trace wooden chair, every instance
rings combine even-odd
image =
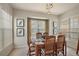
[[[78,39],[77,48],[76,53],[78,56],[79,46],[79,41]]]
[[[48,35],[48,32],[44,32],[43,34]]]
[[[29,51],[28,52],[29,56],[31,56],[35,55],[35,44],[34,44],[31,42],[30,41],[28,45],[29,47]]]
[[[45,49],[42,50],[44,50],[44,54],[47,55],[54,55],[54,49],[55,45],[54,47],[56,37],[54,36],[51,37],[53,38],[46,38],[45,41]]]
[[[38,39],[42,38],[42,33],[38,32],[36,34],[36,39]]]
[[[65,35],[58,35],[57,43],[57,47],[55,48],[57,48],[57,52],[55,53],[59,54],[59,52],[62,52],[64,56],[65,54],[66,56],[66,46]]]
[[[35,44],[31,41],[30,40],[28,45],[29,47],[29,51],[28,52],[29,56],[34,56],[35,54]],[[41,38],[42,37],[42,33],[38,32],[37,34],[36,32],[36,38]]]
[[[45,39],[50,39],[50,36],[45,36]]]
[[[43,33],[43,36],[44,40],[46,36],[48,36],[50,35],[46,32]]]

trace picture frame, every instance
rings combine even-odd
[[[18,28],[17,27],[16,32],[17,37],[23,37],[24,35],[24,28]]]
[[[24,19],[16,19],[16,26],[19,27],[24,27]]]

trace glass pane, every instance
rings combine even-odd
[[[75,17],[74,18],[66,19],[62,20],[60,24],[60,30],[63,32],[65,32],[66,39],[67,41],[67,45],[73,48],[75,48],[77,41],[79,37],[79,18]]]
[[[2,49],[6,47],[11,44],[12,44],[12,30],[11,32],[12,28],[12,16],[5,12],[4,10],[0,9],[0,49]]]
[[[45,31],[45,21],[37,20],[31,20],[31,29],[32,33],[31,31],[31,37],[32,39],[36,39],[36,33],[39,32],[44,33]]]

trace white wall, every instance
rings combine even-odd
[[[79,19],[79,6],[76,6],[76,7],[66,12],[59,16],[60,20],[60,22],[64,21],[65,20],[74,19],[75,21],[76,18]],[[68,40],[67,44],[68,43],[67,45],[75,49],[77,48],[77,40],[79,39],[68,39]],[[67,27],[68,23],[65,27],[64,25],[64,28]],[[60,25],[61,27],[61,24]]]
[[[52,21],[56,21],[57,23],[58,19],[57,16],[53,15],[50,15],[42,13],[29,11],[25,11],[16,9],[14,9],[14,23],[15,21],[14,26],[15,30],[14,28],[15,36],[15,41],[14,39],[15,43],[15,48],[17,48],[26,47],[27,45],[27,17],[40,18],[44,19],[42,18],[46,19],[49,19],[49,34],[51,35],[53,32],[52,27],[53,29],[53,26]],[[23,18],[25,21],[25,36],[23,37],[16,37],[16,19],[19,18]]]
[[[76,6],[76,7],[66,12],[61,15],[60,14],[60,19],[65,19],[66,18],[79,16],[79,6]]]
[[[12,37],[12,8],[8,5],[10,4],[0,4],[0,42],[1,46],[0,51],[0,55],[8,55],[11,51],[13,48],[13,44],[12,40],[13,42]]]

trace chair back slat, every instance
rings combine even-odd
[[[54,46],[56,37],[54,36],[53,35],[51,39],[50,35],[48,39],[47,37],[45,40],[45,53],[51,53],[52,52],[53,54],[54,50]]]
[[[36,39],[38,39],[42,38],[42,33],[38,32],[37,34],[36,32]]]
[[[50,35],[46,32],[43,33],[43,38],[46,39],[44,38]]]
[[[57,52],[59,52],[59,51],[63,53],[63,55],[66,55],[66,41],[65,41],[65,35],[58,35],[58,37],[57,37]],[[64,54],[65,53],[65,54]]]
[[[63,35],[59,35],[57,41],[57,47],[59,48],[63,48],[64,46],[65,40],[65,36]]]

